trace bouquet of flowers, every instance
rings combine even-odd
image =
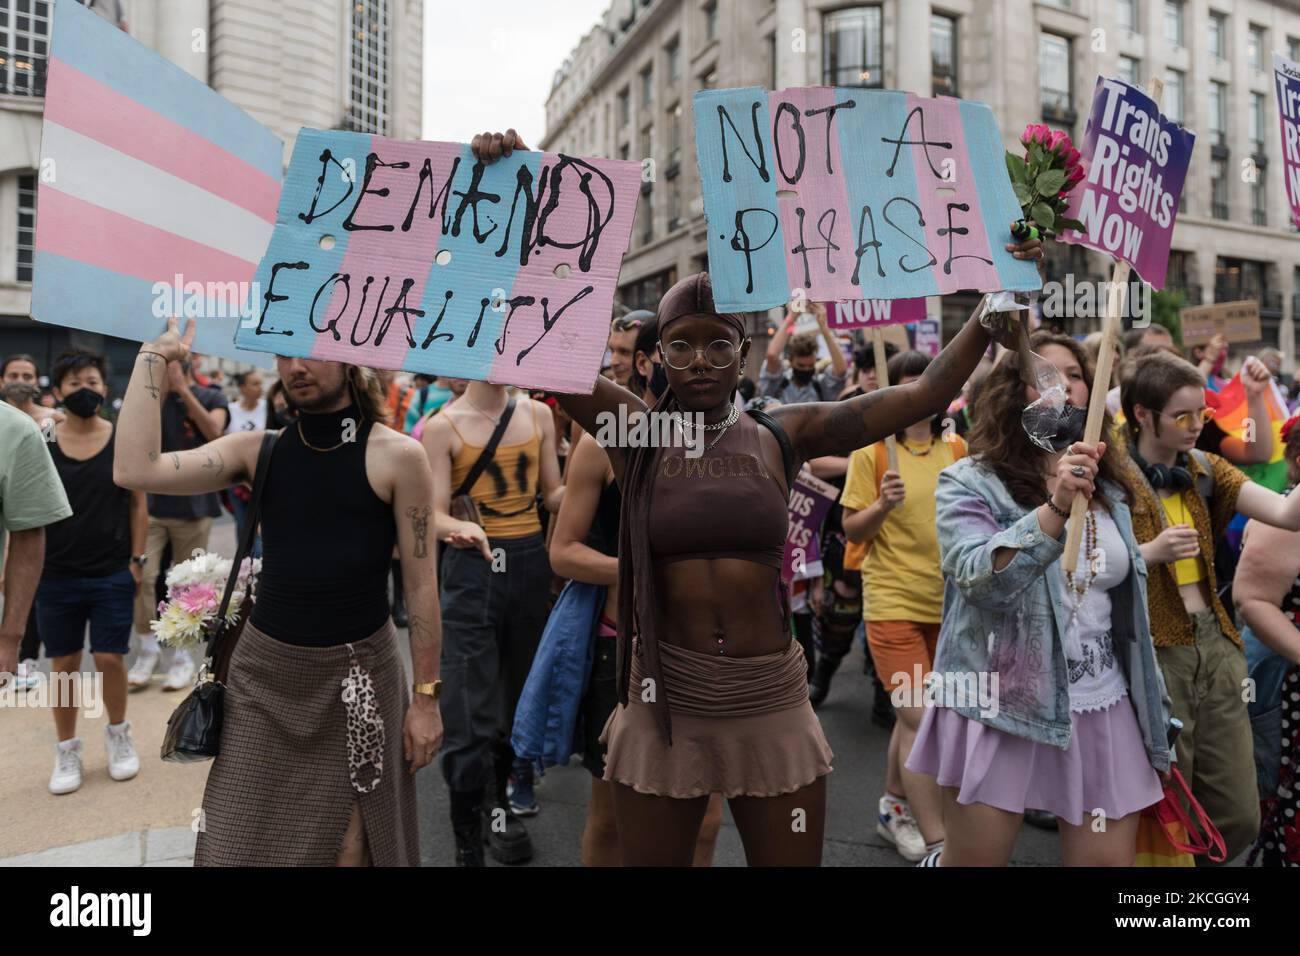
[[[1083,225],[1075,219],[1065,218],[1064,214],[1068,206],[1068,194],[1085,176],[1079,150],[1074,147],[1069,136],[1062,131],[1050,129],[1044,124],[1028,124],[1022,134],[1021,141],[1026,150],[1023,158],[1007,151],[1006,164],[1013,188],[1026,220],[1031,220],[1041,228],[1046,236],[1053,237],[1067,228],[1083,231]]]
[[[186,648],[206,643],[216,625],[220,604],[233,561],[211,552],[195,549],[191,558],[174,565],[165,576],[169,597],[158,605],[159,617],[150,624],[161,645]],[[234,624],[238,619],[245,597],[250,594],[261,567],[261,559],[246,558],[242,564],[225,618],[227,624]]]

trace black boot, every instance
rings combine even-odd
[[[400,560],[394,560],[390,563],[393,582],[393,598],[391,606],[391,611],[395,628],[406,628],[409,624],[409,617],[405,603],[403,577],[401,569]]]
[[[456,848],[456,866],[485,867],[483,823],[482,791],[455,791],[450,793],[451,803],[451,817]]]
[[[485,840],[494,859],[503,864],[516,864],[528,862],[533,857],[533,846],[523,822],[511,809],[507,794],[507,784],[514,762],[514,753],[508,741],[503,739],[494,739],[492,746],[493,780],[484,795],[483,809],[485,824]]]
[[[896,722],[896,713],[889,693],[884,687],[877,676],[873,675],[874,694],[871,718],[871,722],[891,732]]]
[[[809,683],[809,701],[814,709],[818,708],[827,697],[832,678],[842,662],[842,658],[818,652]]]

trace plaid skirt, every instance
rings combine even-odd
[[[359,802],[369,851],[375,866],[417,866],[420,862],[415,785],[403,755],[404,720],[409,703],[408,683],[391,619],[363,641],[328,647],[304,647],[279,642],[247,623],[229,664],[219,756],[214,760],[206,784],[195,856],[195,866],[332,866],[337,860],[354,805]]]

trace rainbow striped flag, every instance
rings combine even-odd
[[[1275,381],[1270,380],[1264,396],[1270,417],[1268,423],[1256,422],[1254,426],[1258,438],[1260,429],[1271,428],[1273,439],[1272,456],[1267,463],[1237,466],[1255,482],[1276,491],[1283,491],[1287,485],[1287,473],[1281,429],[1288,417],[1287,405]],[[1224,432],[1242,439],[1246,438],[1246,421],[1249,417],[1247,397],[1239,372],[1217,393],[1219,402],[1214,420]]]
[[[137,340],[150,340],[164,328],[167,315],[197,318],[196,351],[265,365],[267,356],[235,348],[234,333],[247,308],[256,268],[273,231],[282,175],[283,145],[273,133],[198,80],[76,2],[55,3],[44,117],[31,311],[39,321]]]

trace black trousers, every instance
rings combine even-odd
[[[479,791],[513,761],[510,739],[516,706],[547,619],[551,569],[543,535],[517,539],[492,539],[489,543],[498,559],[490,564],[478,550],[446,547],[440,569],[443,642],[441,711],[445,727],[441,762],[443,774],[451,791]]]

